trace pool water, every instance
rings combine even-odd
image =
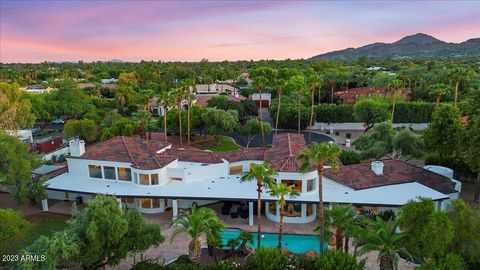
[[[297,253],[304,253],[309,250],[315,250],[317,253],[319,250],[319,237],[315,235],[284,234],[282,236],[282,247],[287,249],[292,252]],[[261,243],[262,247],[278,247],[278,233],[262,233],[262,239]],[[225,247],[228,247],[228,240],[237,238],[240,234],[241,230],[237,229],[225,229],[221,234],[222,242]],[[254,239],[253,244],[248,245],[253,248],[257,248],[257,241],[258,233],[252,232],[253,237]],[[324,250],[328,250],[328,244],[324,242]]]

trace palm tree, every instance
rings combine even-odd
[[[394,89],[393,100],[391,118],[391,122],[393,123],[394,114],[395,110],[397,93],[398,89],[403,88],[404,86],[404,82],[398,79],[395,79],[389,83],[390,88],[392,88]]]
[[[443,96],[450,92],[450,86],[442,83],[437,83],[435,84],[431,85],[428,87],[429,93],[429,95],[434,97],[436,101],[436,105],[439,106],[440,101]]]
[[[283,86],[285,84],[285,80],[283,79],[278,79],[276,80],[277,84],[277,88],[278,102],[276,115],[275,134],[277,134],[278,128],[279,119],[280,115],[281,101]]]
[[[253,236],[250,232],[242,231],[241,232],[237,238],[237,239],[240,243],[240,249],[245,251],[246,249],[247,251],[247,244],[253,244]]]
[[[310,120],[309,123],[309,144],[311,141],[311,133],[313,124],[314,110],[314,99],[315,89],[317,85],[319,82],[320,78],[317,73],[313,72],[309,77],[310,82],[311,100]],[[321,86],[322,85],[319,85],[319,89]]]
[[[282,247],[283,219],[284,219],[286,202],[285,197],[288,196],[292,198],[298,196],[299,192],[296,190],[294,185],[289,185],[282,183],[273,183],[269,186],[270,190],[269,192],[271,196],[278,197],[278,199],[276,203],[280,206],[280,220],[278,234],[278,248],[281,249]]]
[[[139,110],[133,114],[133,119],[137,122],[139,123],[139,127],[140,133],[141,138],[149,139],[151,138],[150,134],[152,123],[152,119],[151,114],[149,111]],[[146,131],[149,130],[148,138],[146,132]]]
[[[182,128],[181,114],[182,110],[181,104],[183,99],[185,95],[185,90],[181,87],[177,87],[174,92],[174,96],[176,97],[178,114],[179,130],[180,147],[182,148],[183,147]]]
[[[190,211],[181,211],[176,219],[171,222],[170,226],[174,226],[170,241],[172,243],[177,236],[181,234],[188,234],[192,239],[189,245],[189,255],[192,261],[199,262],[201,248],[199,239],[202,234],[209,236],[219,234],[225,227],[224,223],[219,219],[216,213],[213,209],[204,207],[200,208],[192,207]]]
[[[454,103],[456,107],[457,105],[458,96],[460,83],[462,81],[468,81],[474,74],[475,73],[471,70],[467,69],[463,67],[455,67],[450,71],[450,75],[455,85],[454,99]]]
[[[161,100],[163,109],[164,127],[164,135],[166,144],[168,142],[167,127],[167,112],[170,106],[174,105],[175,99],[174,101],[174,96],[169,92],[165,91],[160,94],[159,99]]]
[[[363,220],[362,216],[358,215],[351,205],[342,205],[334,204],[331,208],[326,210],[325,215],[325,221],[326,227],[329,227],[332,231],[335,230],[335,241],[337,250],[342,250],[342,247],[347,253],[349,248],[349,238],[353,231],[358,228]],[[313,231],[318,231],[320,226],[316,225]],[[342,246],[343,239],[345,239],[344,244]]]
[[[193,79],[187,79],[182,83],[184,84],[185,92],[187,99],[187,147],[190,148],[191,140],[191,120],[190,122],[191,114],[191,109],[192,103],[191,101],[193,97],[194,99],[194,90],[195,80]]]
[[[306,172],[311,171],[312,167],[315,166],[317,167],[318,180],[319,204],[319,223],[320,245],[320,252],[323,253],[324,233],[324,216],[323,193],[323,179],[324,165],[327,161],[332,170],[337,170],[338,166],[336,160],[336,159],[340,154],[341,151],[338,145],[334,144],[314,142],[307,147],[297,158],[301,163],[302,161],[301,170],[302,172]]]
[[[259,95],[259,115],[261,124],[261,128],[262,142],[264,146],[265,144],[265,139],[263,127],[263,121],[262,102],[262,90],[265,86],[268,80],[264,77],[263,76],[259,76],[255,78],[255,84],[257,88]]]
[[[410,256],[404,246],[406,234],[397,232],[397,224],[395,220],[384,221],[379,216],[374,220],[369,220],[367,228],[357,236],[356,241],[359,248],[356,255],[360,256],[371,251],[379,251],[378,258],[380,270],[390,270],[397,269],[399,255],[403,255]]]
[[[262,203],[261,197],[262,191],[262,187],[265,183],[268,185],[274,181],[273,177],[278,173],[275,170],[271,169],[267,163],[255,164],[257,163],[250,163],[250,170],[241,177],[241,181],[249,181],[256,180],[257,182],[257,225],[258,238],[257,243],[257,247],[260,248],[261,246],[261,225]]]

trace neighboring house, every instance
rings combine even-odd
[[[239,102],[243,100],[246,100],[246,98],[237,94],[238,95],[228,95],[208,94],[203,94],[201,95],[197,95],[196,98],[197,101],[196,104],[203,107],[207,107],[208,101],[214,97],[221,96],[223,96],[228,99],[227,100],[235,102]]]
[[[231,94],[236,95],[238,94],[238,90],[237,88],[227,84],[214,83],[212,84],[198,84],[195,86],[197,95],[198,94],[214,94],[227,93]]]
[[[164,116],[165,114],[164,110],[163,103],[162,101],[159,101],[157,97],[155,97],[150,99],[148,106],[152,115],[157,116]],[[185,99],[181,101],[181,105],[182,110],[187,110],[188,108],[188,100]],[[196,105],[197,99],[192,99],[194,100],[191,100],[192,105]],[[174,105],[176,106],[171,106],[167,109],[169,110],[173,108],[177,108],[178,104]]]
[[[117,82],[119,80],[114,78],[109,78],[107,79],[101,79],[101,83],[104,84],[112,84]]]
[[[78,83],[78,88],[81,89],[96,88],[96,85],[93,83]]]
[[[271,102],[271,93],[262,93],[261,96],[262,107],[264,108],[268,108],[270,106]],[[256,103],[257,106],[260,106],[260,94],[258,93],[252,93],[249,98]]]
[[[62,145],[63,141],[63,137],[61,136],[50,136],[45,138],[37,139],[35,141],[35,145],[34,150],[40,153],[44,154],[52,152],[58,149]]]
[[[29,145],[32,146],[33,142],[33,137],[32,130],[30,129],[24,129],[20,130],[7,130],[6,132],[8,135],[18,137],[20,140]]]
[[[42,85],[31,85],[33,86],[28,86],[24,88],[23,88],[26,92],[33,93],[42,93],[51,92],[49,91],[54,90],[54,88],[48,87],[46,87]]]
[[[279,173],[274,180],[292,185],[301,193],[295,198],[287,197],[285,223],[307,223],[315,220],[318,201],[318,176],[315,166],[305,173],[300,172],[300,165],[296,159],[297,155],[307,146],[303,134],[279,134],[274,136],[271,148],[251,148],[222,153],[216,153],[194,149],[172,149],[172,144],[130,137],[115,137],[85,149],[85,142],[78,140],[70,141],[71,155],[67,157],[68,171],[50,179],[47,186],[49,198],[59,200],[88,201],[96,194],[104,194],[116,196],[120,204],[135,208],[144,213],[160,213],[172,208],[172,217],[176,218],[179,208],[189,208],[193,205],[203,205],[221,201],[228,202],[235,201],[248,202],[248,210],[241,215],[249,220],[249,225],[253,225],[254,208],[253,204],[257,200],[256,181],[240,182],[241,175],[250,169],[250,164],[266,162]],[[409,201],[422,197],[432,198],[436,202],[438,209],[445,209],[449,200],[457,198],[461,188],[457,181],[451,179],[451,174],[442,174],[442,170],[424,169],[396,160],[386,160],[342,167],[338,173],[327,169],[325,173],[323,194],[325,203],[346,203],[361,207],[374,207],[378,210],[397,209]],[[270,220],[279,221],[279,206],[275,203],[277,198],[272,196],[264,188],[262,196],[265,206],[265,215]]]
[[[387,96],[392,96],[394,92],[393,88],[388,90],[383,87],[371,88],[373,87],[358,87],[356,88],[352,88],[345,91],[339,91],[335,93],[336,97],[341,100],[345,104],[355,104],[359,97],[364,96],[369,96],[373,94]],[[404,88],[402,89],[398,89],[397,92],[404,96],[405,100],[410,101],[412,98],[412,93],[410,88]]]

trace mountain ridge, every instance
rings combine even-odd
[[[417,33],[417,34],[406,36],[392,43],[377,42],[356,48],[349,48],[329,52],[311,57],[312,60],[329,59],[348,59],[362,57],[372,57],[376,58],[387,57],[424,57],[447,56],[470,56],[468,55],[480,56],[480,38],[472,38],[460,43],[450,43],[443,41],[424,33]]]

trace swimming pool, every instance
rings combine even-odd
[[[319,237],[315,235],[284,234],[282,236],[282,247],[287,249],[295,253],[304,253],[309,250],[319,251]],[[262,241],[261,243],[262,247],[278,247],[278,233],[262,233]],[[221,234],[223,246],[228,246],[227,242],[231,239],[234,239],[238,237],[241,231],[242,230],[236,229],[225,229]],[[257,232],[251,232],[254,238],[253,245],[249,245],[250,247],[255,248],[257,247]],[[324,250],[328,250],[328,244],[324,242]]]

